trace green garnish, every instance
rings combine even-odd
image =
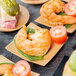
[[[67,15],[66,13],[60,13],[58,15],[68,16]]]
[[[66,28],[67,29],[73,25],[71,24],[66,24],[64,25]]]
[[[71,24],[66,24],[64,25],[66,28],[67,29],[71,26],[73,25]],[[57,14],[60,15],[67,16],[66,13],[61,13]]]
[[[42,60],[44,56],[30,56],[21,51],[22,50],[17,49],[19,53],[23,54],[22,55],[30,60]],[[16,40],[16,36],[15,35],[13,42],[16,48],[17,48],[15,41]]]
[[[5,12],[11,16],[15,16],[18,15],[19,11],[19,4],[15,1],[17,0],[0,0],[0,4]]]
[[[13,64],[14,66],[14,63],[6,62],[4,63],[0,63],[0,65],[7,64]]]
[[[73,52],[70,57],[69,60],[69,66],[72,71],[76,72],[76,50],[74,51]]]
[[[35,30],[31,28],[27,27],[28,31],[27,30],[27,34],[31,33],[35,33]]]

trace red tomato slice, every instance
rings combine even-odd
[[[72,0],[66,4],[64,9],[66,14],[71,16],[75,16],[76,18],[76,0]]]
[[[23,60],[20,60],[20,61],[16,63],[12,71],[13,71],[14,76],[31,76],[31,68],[28,62]]]
[[[64,43],[66,41],[67,37],[67,31],[65,27],[63,26],[54,26],[56,27],[52,27],[50,30],[50,34],[52,39],[55,43]]]

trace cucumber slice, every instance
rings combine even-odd
[[[73,25],[71,24],[66,24],[64,25],[66,28],[67,29]],[[66,13],[61,13],[57,14],[60,15],[67,16]]]
[[[69,59],[69,66],[72,71],[76,72],[76,49],[71,55]]]
[[[44,56],[30,56],[21,51],[22,50],[17,49],[19,53],[20,53],[25,57],[32,61],[37,60],[42,60]],[[16,40],[16,36],[15,35],[13,42],[16,48],[17,48],[15,41]]]

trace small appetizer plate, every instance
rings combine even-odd
[[[27,8],[24,7],[20,5],[20,11],[18,21],[15,29],[9,29],[0,27],[0,31],[5,32],[12,32],[17,30],[21,28],[24,23],[25,25],[28,21],[30,16],[28,11]]]
[[[38,60],[32,61],[28,59],[18,52],[17,48],[15,47],[13,42],[12,42],[8,45],[5,47],[8,51],[24,59],[28,61],[39,65],[44,66],[51,61],[53,57],[57,54],[64,44],[57,44],[52,41],[52,45],[50,50],[49,51],[44,57],[42,60]],[[40,27],[31,22],[28,26],[29,27],[35,29],[42,29]]]
[[[42,17],[41,16],[39,17],[34,21],[36,22],[49,27],[54,27],[46,23]],[[76,30],[76,24],[71,25],[68,29],[68,26],[66,26],[67,30],[67,32],[71,34],[72,33]]]
[[[20,0],[23,2],[29,4],[41,4],[46,2],[50,0]]]
[[[11,61],[5,57],[1,55],[0,56],[0,63],[15,63]],[[39,76],[41,75],[35,72],[31,72],[31,76]]]
[[[57,69],[53,75],[54,76],[62,76],[63,71],[65,63],[66,63],[69,58],[68,56],[64,56],[64,57]]]

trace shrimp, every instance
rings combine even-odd
[[[4,75],[5,76],[14,76],[14,73],[13,75],[12,70],[7,70]]]
[[[1,65],[0,66],[0,75],[9,76],[14,76],[12,72],[12,69],[14,65],[10,64],[3,64]]]
[[[31,33],[27,34],[27,30],[25,25],[17,34],[16,38],[16,42],[17,48],[24,52],[26,54],[32,56],[41,56],[45,55],[47,51],[48,51],[51,46],[51,39],[49,31],[50,30],[44,29],[37,30],[39,29],[35,30],[35,33]]]
[[[48,2],[43,5],[40,10],[40,13],[42,17],[45,21],[46,22],[50,25],[58,25],[71,24],[76,23],[76,17],[71,16],[67,16],[57,15],[58,13],[63,12],[64,12],[65,3],[60,1],[61,0],[52,0]]]

